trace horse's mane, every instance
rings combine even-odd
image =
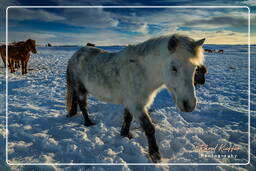
[[[158,37],[152,38],[140,43],[133,45],[129,45],[124,49],[127,50],[128,50],[128,52],[136,54],[139,56],[143,56],[146,55],[155,49],[162,41],[167,39],[169,37],[167,36],[162,36]]]
[[[204,64],[203,63],[204,59],[203,50],[201,46],[197,46],[196,48],[193,44],[195,41],[195,40],[187,36],[178,34],[174,34],[172,35],[162,36],[149,39],[143,42],[133,45],[129,45],[123,50],[127,50],[128,52],[133,54],[137,56],[144,56],[148,54],[152,51],[153,51],[160,45],[164,42],[168,43],[168,40],[173,36],[179,41],[180,45],[184,47],[191,55],[187,56],[192,63],[196,65]],[[166,43],[166,48],[168,48],[168,46]]]
[[[189,51],[191,55],[185,56],[188,58],[190,62],[196,65],[202,65],[204,61],[204,52],[202,46],[195,46],[194,43],[197,42],[193,39],[185,35],[175,34],[174,33],[175,38],[179,41],[180,45],[184,47],[187,51]]]

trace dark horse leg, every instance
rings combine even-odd
[[[25,64],[25,74],[27,74],[27,65],[28,61],[26,61]]]
[[[149,115],[144,112],[143,112],[141,116],[139,117],[140,123],[140,124],[146,135],[148,142],[149,153],[150,157],[154,163],[160,162],[161,161],[161,157],[160,155],[158,146],[156,142],[155,133],[155,128],[149,116]]]
[[[79,88],[78,89],[79,93],[77,94],[79,94],[78,98],[78,102],[80,109],[82,112],[84,119],[84,125],[86,126],[90,126],[95,124],[90,120],[88,113],[87,106],[87,97],[88,93],[85,87],[81,84],[79,84]]]
[[[11,60],[10,58],[9,63],[11,71],[11,73],[15,72],[14,65],[14,60]]]
[[[22,74],[27,74],[27,62],[26,61],[22,61]]]
[[[23,61],[20,63],[22,64],[21,71],[22,69],[22,74],[26,74],[25,71],[25,62]]]
[[[87,94],[88,94],[86,89],[85,88],[82,84],[79,84],[78,89],[79,90],[73,90],[72,100],[71,109],[69,113],[68,112],[67,117],[71,117],[77,114],[77,107],[79,104],[80,109],[82,112],[84,119],[84,125],[86,126],[90,126],[95,124],[90,120],[88,113],[87,106]]]
[[[71,117],[77,114],[78,100],[77,96],[75,91],[73,91],[72,100],[71,109],[69,113],[68,112],[67,117]]]
[[[20,61],[15,61],[15,68],[20,68]]]
[[[124,111],[124,119],[123,124],[121,130],[121,136],[126,137],[128,137],[130,140],[132,137],[132,135],[129,131],[132,119],[133,119],[133,117],[127,108],[125,108]]]
[[[1,54],[2,59],[5,67],[5,69],[7,65],[6,64],[6,56],[3,55],[5,54]]]

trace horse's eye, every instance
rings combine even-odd
[[[174,66],[172,66],[172,71],[177,72],[177,68]]]

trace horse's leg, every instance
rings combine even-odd
[[[70,117],[71,117],[77,114],[78,99],[76,94],[74,90],[73,92],[72,99],[71,109],[67,115],[65,116]]]
[[[24,73],[27,74],[27,65],[28,61],[25,61],[25,64]]]
[[[15,68],[18,68],[18,61],[15,61]]]
[[[141,112],[141,113],[138,118],[140,122],[140,124],[146,135],[148,141],[148,145],[149,153],[151,160],[155,163],[159,162],[161,161],[161,157],[160,155],[158,146],[156,142],[155,133],[155,128],[153,124],[149,115],[145,112]]]
[[[18,60],[19,61],[15,61],[15,68],[20,68],[20,61]]]
[[[14,60],[10,59],[9,62],[10,67],[11,71],[11,73],[15,72],[14,65]]]
[[[132,115],[126,107],[124,110],[124,119],[123,124],[121,130],[121,136],[126,137],[128,137],[130,140],[132,137],[132,135],[129,131],[132,119],[133,119],[133,116]]]
[[[80,109],[82,112],[84,119],[84,125],[86,126],[90,126],[95,124],[90,120],[88,113],[87,106],[87,97],[88,93],[85,87],[81,84],[79,84],[79,91],[78,102]]]
[[[22,69],[21,67],[22,71],[22,74],[27,74],[27,61],[22,61],[21,59]]]
[[[3,54],[1,54],[2,59],[5,67],[6,67],[6,56]]]
[[[22,74],[26,74],[25,71],[25,62],[23,61],[21,61],[22,66],[21,71],[22,69]]]

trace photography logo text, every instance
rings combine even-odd
[[[220,158],[238,158],[238,155],[235,153],[240,150],[241,150],[241,148],[237,146],[230,144],[216,144],[216,146],[211,146],[204,144],[205,145],[200,145],[196,146],[196,150],[199,152],[201,157],[205,157]]]

